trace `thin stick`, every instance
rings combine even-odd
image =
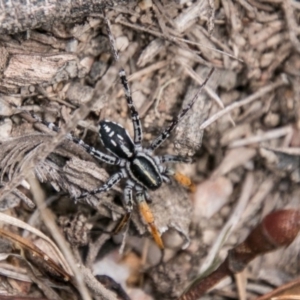
[[[139,79],[143,76],[153,72],[157,70],[159,70],[168,65],[170,63],[166,60],[164,60],[155,63],[132,74],[128,76],[128,81],[130,82],[134,80]]]
[[[133,25],[125,21],[123,21],[119,20],[118,23],[133,29],[140,31],[146,32],[155,36],[162,39],[168,40],[172,42],[182,42],[186,44],[194,45],[206,48],[222,54],[232,58],[241,62],[243,62],[243,60],[231,54],[230,54],[218,49],[206,46],[202,44],[173,36],[169,37],[165,36],[161,33],[154,31],[155,30],[146,29],[142,27],[137,25]]]
[[[233,142],[228,146],[231,148],[240,147],[252,144],[261,142],[272,139],[276,139],[293,133],[293,129],[292,126],[284,126],[286,127],[279,128],[265,132],[264,133],[249,137],[242,139],[237,140]]]
[[[110,46],[113,55],[116,62],[119,61],[119,55],[116,46],[115,40],[112,34],[111,29],[111,25],[109,20],[106,15],[105,10],[106,9],[102,9],[102,13],[104,17],[105,25],[106,23],[107,32],[109,39],[111,47]]]
[[[280,79],[274,83],[264,87],[258,90],[257,92],[242,100],[235,102],[228,106],[224,109],[215,114],[207,120],[200,126],[199,130],[203,130],[210,125],[223,116],[235,109],[241,107],[250,103],[262,97],[268,93],[276,89],[277,88],[288,84],[287,81]]]
[[[88,300],[92,299],[84,283],[84,280],[82,275],[79,271],[77,264],[73,256],[69,246],[55,223],[53,214],[44,206],[45,200],[45,195],[37,179],[33,177],[29,176],[28,178],[31,188],[35,202],[36,203],[40,213],[40,215],[49,231],[50,231],[52,236],[56,242],[59,246],[64,256],[68,263],[68,265],[72,270],[79,291],[82,299]]]

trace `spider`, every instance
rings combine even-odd
[[[163,182],[169,183],[172,175],[180,184],[190,187],[192,182],[185,176],[172,170],[163,164],[176,162],[191,163],[192,158],[173,155],[167,155],[157,156],[152,153],[170,136],[170,134],[192,107],[201,91],[206,84],[213,73],[214,69],[211,70],[196,94],[184,109],[173,119],[168,127],[162,131],[160,135],[152,141],[148,148],[142,147],[143,136],[141,122],[137,111],[133,102],[129,85],[124,69],[120,69],[119,76],[124,90],[134,129],[134,138],[132,139],[124,127],[114,122],[106,120],[100,121],[99,126],[99,137],[105,149],[109,151],[112,155],[104,153],[85,143],[80,139],[68,134],[67,138],[80,145],[90,154],[99,160],[109,164],[119,166],[119,170],[115,173],[100,187],[94,190],[82,193],[77,199],[90,195],[103,193],[108,191],[115,185],[123,179],[127,179],[124,190],[124,202],[126,214],[116,230],[117,232],[130,217],[133,207],[133,189],[136,193],[136,200],[141,214],[147,224],[154,239],[159,248],[164,249],[164,246],[159,231],[154,223],[154,217],[147,203],[151,201],[147,190],[155,190],[159,189]],[[42,121],[33,115],[34,118],[48,126],[51,129],[58,132],[59,128],[52,123]]]

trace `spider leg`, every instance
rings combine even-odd
[[[189,157],[186,157],[174,155],[170,155],[166,154],[168,155],[159,156],[158,158],[161,164],[162,163],[167,163],[172,162],[170,163],[176,162],[191,163],[193,162],[193,158]]]
[[[160,234],[155,224],[154,223],[154,217],[147,203],[145,198],[144,191],[139,191],[136,196],[140,213],[144,220],[147,224],[149,228],[153,238],[160,249],[164,250],[164,245],[161,238]]]
[[[119,70],[119,76],[124,90],[127,103],[128,107],[130,111],[132,121],[134,129],[134,144],[135,144],[137,148],[141,148],[141,144],[143,137],[142,128],[140,120],[139,115],[135,107],[133,102],[131,93],[126,74],[124,69]],[[107,31],[110,42],[111,50],[113,55],[116,62],[119,61],[119,57],[118,52],[116,48],[115,40],[112,34],[111,29],[110,23],[107,17],[106,16],[104,8],[102,11],[103,13],[106,24]]]
[[[195,192],[195,187],[193,183],[190,179],[190,178],[182,174],[183,173],[175,172],[174,170],[165,167],[161,172],[162,172],[162,177],[164,181],[164,182],[169,183],[170,181],[169,176],[171,176],[179,183],[185,187],[187,187],[191,192]],[[173,155],[170,155],[166,154],[168,155],[159,156],[157,157],[160,163],[174,163],[176,162],[191,163],[193,162],[193,158],[189,157],[185,157]]]
[[[94,148],[83,142],[83,140],[73,136],[69,133],[66,136],[66,138],[83,147],[87,153],[88,153],[95,157],[95,158],[108,164],[117,165],[121,165],[121,167],[124,163],[123,160],[122,160],[118,158],[104,153]],[[40,118],[33,114],[28,112],[31,116],[33,118],[38,122],[43,124],[49,128],[51,130],[55,132],[59,132],[60,128],[58,127],[53,123],[42,120]]]
[[[167,175],[163,174],[162,173],[162,178],[165,183],[169,184],[170,183],[170,179]]]
[[[135,183],[130,180],[127,180],[126,185],[124,189],[124,200],[125,208],[128,213],[131,213],[133,209],[133,193],[132,191],[134,187]]]
[[[192,107],[197,99],[203,88],[206,84],[211,76],[214,70],[214,68],[212,68],[208,75],[201,85],[199,89],[193,98],[189,103],[186,108],[185,108],[180,112],[178,116],[173,119],[171,123],[151,144],[149,148],[152,151],[159,147],[169,136],[171,132],[175,129],[177,125]]]
[[[84,192],[76,199],[85,197],[89,195],[94,195],[100,193],[106,192],[108,191],[122,179],[127,177],[127,173],[126,173],[125,169],[120,169],[122,170],[114,174],[100,187],[96,189],[89,192]]]
[[[132,181],[128,180],[124,189],[124,204],[126,212],[122,219],[112,233],[117,234],[122,230],[129,220],[131,216],[131,214],[133,207],[133,195],[132,191],[134,186],[134,184]]]
[[[174,169],[166,168],[165,173],[164,171],[163,176],[167,175],[168,176],[172,176],[178,183],[187,188],[193,193],[194,193],[196,188],[195,185],[190,178],[183,174],[179,172],[172,170]]]
[[[147,190],[144,190],[144,192],[145,198],[147,203],[152,203],[152,199]]]
[[[108,164],[115,165],[121,165],[121,166],[125,165],[124,161],[123,160],[111,155],[106,154],[100,151],[95,149],[95,148],[90,146],[82,141],[82,140],[72,136],[71,134],[71,140],[76,143],[83,147],[86,151],[86,152],[90,154],[97,159],[104,162]]]
[[[139,116],[139,115],[134,105],[131,94],[130,88],[128,84],[128,82],[125,71],[124,69],[120,69],[119,76],[121,80],[124,90],[125,95],[127,102],[128,107],[130,111],[131,117],[133,123],[134,131],[134,144],[135,144],[137,148],[141,148],[141,144],[143,137],[141,122]]]

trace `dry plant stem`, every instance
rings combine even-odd
[[[36,284],[47,298],[47,299],[58,300],[63,300],[52,288],[47,285],[47,281],[40,279],[33,273],[32,266],[30,268],[29,265],[26,269],[26,271],[28,275],[32,282]],[[1,300],[2,300],[2,296],[1,295]],[[10,299],[12,299],[11,297]],[[21,297],[20,299],[22,299]]]
[[[160,87],[156,97],[154,98],[156,98],[154,108],[155,113],[156,117],[159,117],[160,115],[159,111],[158,113],[158,108],[162,94],[164,89],[170,85],[170,84],[175,82],[179,79],[177,78],[172,78],[169,80]]]
[[[54,218],[52,214],[48,209],[44,207],[45,197],[44,193],[41,188],[39,183],[36,179],[32,177],[28,177],[28,178],[35,201],[39,210],[44,223],[50,231],[52,236],[57,243],[60,247],[73,272],[76,283],[77,286],[81,295],[83,300],[90,300],[92,299],[88,292],[88,291],[84,283],[83,278],[79,271],[78,273],[77,264],[68,245],[66,241],[60,232],[56,224],[55,223]]]
[[[249,137],[244,139],[240,139],[235,141],[229,145],[229,148],[241,147],[252,144],[261,142],[272,139],[276,139],[285,136],[289,135],[293,133],[293,129],[292,126],[288,126],[284,127],[268,131],[268,132],[263,133],[256,136]]]
[[[72,272],[70,268],[67,264],[64,258],[59,250],[53,242],[52,240],[51,240],[41,232],[35,228],[20,220],[6,214],[2,213],[0,213],[0,219],[1,223],[8,224],[15,226],[34,234],[35,235],[46,241],[52,248],[59,259],[59,262],[64,269],[72,276]]]
[[[6,263],[2,263],[1,262],[0,267],[1,276],[5,276],[13,278],[20,281],[26,282],[30,282],[33,280],[25,273],[27,273],[26,269],[31,267],[24,265],[26,266],[20,267],[19,265],[15,266],[10,265],[8,266],[7,267]],[[2,260],[6,259],[10,256],[7,254],[6,256],[2,255]],[[14,257],[18,258],[17,254],[16,256],[15,254]],[[11,298],[8,299],[12,300]]]
[[[259,255],[265,254],[265,253],[276,250],[281,247],[290,245],[294,240],[298,234],[300,229],[300,210],[287,209],[285,210],[281,210],[275,211],[266,216],[251,232],[245,240],[245,241],[235,247],[228,252],[228,256],[226,260],[228,261],[228,266],[233,273],[241,272],[246,267],[249,262]]]
[[[243,219],[243,224],[239,224],[238,228],[240,228],[252,218],[259,210],[262,205],[263,202],[267,196],[268,195],[269,195],[275,184],[273,178],[266,178],[260,185],[255,193],[251,198],[249,202],[252,204],[248,206],[241,217],[242,221]]]
[[[34,227],[39,221],[40,216],[39,218],[40,213],[39,210],[35,210],[31,215],[29,219],[27,220],[27,224]],[[43,205],[41,209],[42,209],[51,205],[51,203],[52,203],[58,200],[62,195],[62,193],[58,193],[52,196],[47,199],[46,200]],[[24,231],[22,235],[22,237],[26,237],[30,234],[29,233],[28,231]]]
[[[163,61],[157,62],[151,65],[136,72],[128,76],[128,81],[130,82],[135,80],[138,79],[140,80],[141,77],[150,74],[148,73],[153,73],[154,71],[159,70],[163,68],[169,64],[169,62],[165,60]]]
[[[148,253],[149,252],[150,240],[148,239],[144,239],[142,250],[141,260],[141,264],[142,266],[146,266]],[[163,258],[163,255],[162,256]]]
[[[249,262],[259,255],[261,255],[278,249],[278,248],[290,245],[298,235],[300,230],[300,210],[281,210],[273,212],[266,216],[251,232],[245,240],[234,248],[228,251],[228,255],[224,262],[213,272],[204,279],[198,278],[188,290],[183,293],[179,300],[195,300],[199,298],[222,279],[227,276],[238,273],[245,269]]]
[[[97,280],[95,278],[91,271],[87,268],[82,265],[80,266],[79,266],[81,274],[85,279],[85,281],[88,287],[97,295],[103,297],[100,299],[109,300],[118,300],[115,295],[115,294],[108,290]]]
[[[280,151],[290,155],[300,156],[300,148],[296,147],[298,148],[286,147],[281,147],[277,148],[277,147],[275,148],[269,147],[266,149],[276,151]]]
[[[224,109],[219,112],[215,114],[206,121],[200,126],[199,130],[203,130],[210,125],[223,116],[227,114],[231,111],[237,108],[241,107],[250,103],[264,96],[268,93],[273,91],[277,88],[288,84],[285,80],[280,79],[274,83],[264,87],[260,89],[256,92],[250,96],[244,99],[231,104]]]
[[[127,237],[130,224],[130,222],[126,222],[128,223],[125,226],[125,228],[122,234],[122,240],[119,250],[119,254],[122,255],[124,254],[124,250],[126,245],[126,237]]]
[[[34,209],[35,208],[35,204],[27,197],[17,189],[14,189],[13,192],[13,194],[17,195],[30,209]]]
[[[281,295],[277,297],[272,297],[267,299],[276,300],[299,300],[300,298],[299,294],[297,291],[295,294],[291,293],[288,290],[289,294],[290,295]],[[256,300],[258,300],[257,298]]]
[[[244,62],[244,61],[236,56],[231,54],[215,48],[209,47],[205,45],[195,42],[185,39],[179,38],[175,39],[178,40],[180,42],[188,44],[205,48],[209,50],[211,50],[224,55],[228,57],[232,58],[240,62]]]
[[[245,300],[247,299],[246,294],[247,279],[245,271],[242,271],[242,272],[235,274],[234,273],[235,281],[237,286],[239,298],[239,300]]]
[[[201,274],[207,270],[211,266],[223,244],[226,242],[230,235],[237,225],[249,201],[254,182],[254,177],[252,173],[248,173],[244,181],[242,189],[241,194],[237,202],[236,206],[232,212],[231,216],[223,227],[205,260],[202,264],[199,270],[199,274]]]
[[[197,285],[197,282],[196,284],[191,286],[187,292],[181,296],[180,296],[178,300],[196,300],[199,298],[215,285],[217,283],[221,281],[222,279],[230,274],[230,272],[226,264],[222,263],[220,267],[215,271],[201,281],[201,285]]]

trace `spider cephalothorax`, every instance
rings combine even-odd
[[[150,200],[147,190],[155,190],[159,188],[163,182],[169,182],[169,177],[174,175],[175,179],[183,184],[188,186],[190,182],[185,176],[174,172],[163,164],[165,163],[180,162],[188,163],[192,162],[192,158],[172,155],[155,156],[153,153],[169,136],[179,122],[192,107],[197,99],[202,87],[206,84],[213,71],[213,68],[196,94],[184,110],[180,112],[178,116],[174,118],[170,125],[152,142],[148,148],[143,148],[141,143],[143,139],[142,128],[138,113],[133,103],[130,90],[126,76],[125,71],[121,70],[119,74],[124,90],[134,129],[134,136],[133,140],[125,129],[119,124],[110,121],[104,120],[99,123],[99,136],[104,148],[113,155],[104,153],[88,145],[81,140],[69,134],[67,137],[84,148],[89,153],[99,160],[109,164],[119,166],[119,170],[115,173],[100,187],[94,190],[82,193],[78,198],[82,198],[91,195],[106,192],[109,190],[122,179],[126,179],[124,191],[124,203],[127,213],[122,221],[129,219],[133,206],[133,190],[135,190],[137,203],[142,216],[148,225],[152,235],[159,247],[163,249],[163,244],[159,232],[154,223],[154,218],[150,209],[146,202]],[[60,129],[52,123],[43,122],[51,129],[57,131]]]

